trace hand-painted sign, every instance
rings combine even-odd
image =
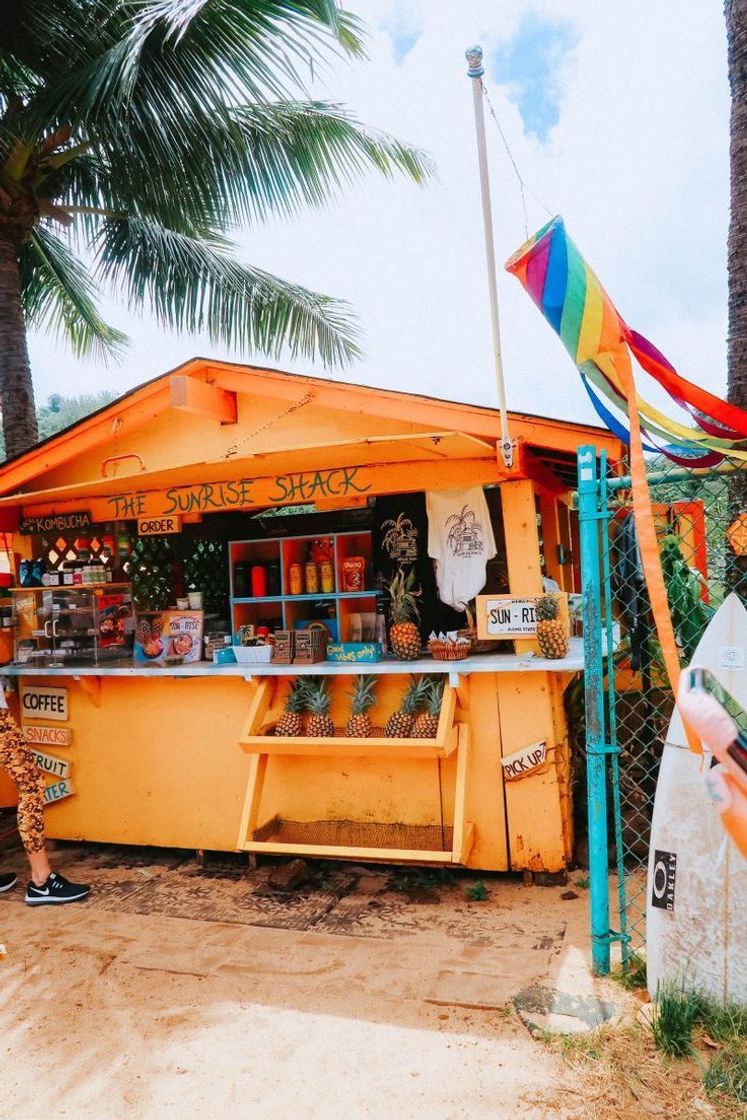
[[[177,516],[167,516],[155,518],[142,518],[138,520],[138,536],[159,536],[179,533],[181,529],[181,518]]]
[[[22,728],[27,741],[32,744],[42,746],[69,746],[72,739],[72,733],[70,728],[39,726],[29,726]]]
[[[56,778],[68,778],[71,764],[66,760],[60,759],[55,756],[38,751],[31,751],[35,765],[49,775]]]
[[[48,719],[53,721],[64,722],[69,719],[68,698],[68,688],[58,688],[24,685],[22,689],[21,702],[21,711],[24,719]]]
[[[91,517],[89,511],[45,516],[31,516],[22,518],[19,525],[19,530],[21,534],[29,535],[34,534],[59,533],[70,531],[77,531],[88,528],[91,524]]]
[[[105,499],[111,519],[165,517],[257,506],[308,503],[318,500],[349,497],[364,494],[372,489],[373,483],[366,468],[353,466],[314,471],[305,471],[278,475],[273,477],[232,479],[181,487],[172,487],[163,492],[147,491],[115,495]]]
[[[47,787],[44,792],[43,799],[45,805],[51,804],[71,795],[75,794],[76,790],[73,782],[69,779],[64,779]]]
[[[502,759],[502,764],[504,780],[508,782],[521,778],[537,770],[543,766],[547,757],[547,745],[545,740],[524,748]]]

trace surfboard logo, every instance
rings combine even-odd
[[[651,903],[653,907],[674,912],[677,857],[676,853],[655,849],[652,882],[652,892]]]

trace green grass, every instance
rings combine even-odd
[[[580,889],[584,890],[588,890],[590,887],[590,880],[589,876],[581,876],[579,879],[575,880],[575,886]]]
[[[674,1057],[698,1056],[693,1039],[694,1028],[698,1027],[708,1041],[709,1049],[717,1047],[703,1073],[703,1086],[709,1096],[721,1095],[740,1103],[747,1103],[747,1007],[734,1004],[723,1005],[685,989],[684,984],[671,983],[661,986],[657,995],[657,1004],[651,1027],[657,1048]]]
[[[633,991],[647,987],[647,968],[645,958],[636,953],[630,953],[627,959],[625,970],[614,974],[612,978],[622,985],[626,990]]]
[[[723,1046],[722,1050],[716,1054],[703,1078],[703,1085],[707,1094],[711,1096],[720,1094],[732,1098],[740,1103],[747,1103],[747,1051],[743,1043],[733,1040]]]
[[[485,901],[489,896],[488,888],[483,880],[478,880],[467,888],[466,894],[469,901],[478,902]]]
[[[390,890],[405,892],[414,891],[434,891],[440,887],[451,887],[457,878],[455,872],[448,868],[417,868],[401,869],[391,874],[388,884]]]
[[[684,1057],[692,1052],[692,1032],[702,1007],[701,997],[696,993],[687,991],[675,983],[661,984],[657,996],[656,1008],[652,1020],[651,1027],[656,1045],[661,1051],[674,1057]]]

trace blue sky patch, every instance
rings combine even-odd
[[[390,36],[392,41],[394,57],[397,64],[401,63],[417,43],[421,35],[421,28],[415,26],[415,21],[403,9],[402,5],[396,5],[395,14],[392,20],[383,24],[383,28]]]
[[[535,136],[542,144],[547,140],[550,130],[559,122],[562,87],[562,71],[567,58],[578,42],[578,36],[572,24],[546,21],[535,15],[528,15],[522,21],[514,38],[495,54],[492,69],[494,78],[508,89],[509,96],[519,109],[526,132]]]

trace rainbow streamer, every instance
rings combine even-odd
[[[505,269],[517,277],[564,344],[579,371],[586,390],[600,418],[611,431],[628,444],[631,430],[609,407],[629,417],[629,402],[625,387],[633,385],[631,354],[644,370],[657,381],[697,427],[677,422],[635,393],[645,439],[644,450],[663,454],[680,465],[701,468],[714,466],[727,457],[747,462],[747,451],[740,446],[747,444],[747,413],[681,377],[655,346],[626,325],[596,276],[566,232],[563,220],[558,216],[546,224],[509,259]]]

